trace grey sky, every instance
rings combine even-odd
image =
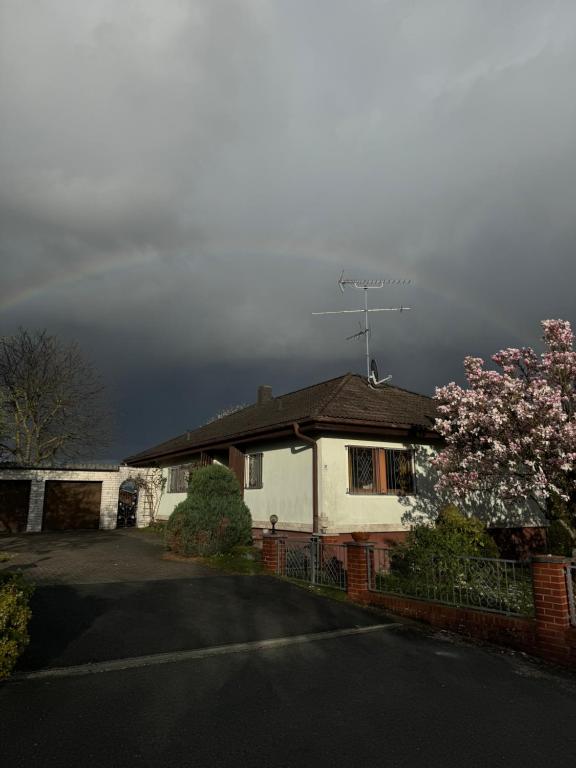
[[[487,354],[503,346],[537,342],[542,317],[575,319],[576,151],[576,6],[572,1],[400,0],[143,0],[79,3],[75,0],[0,0],[0,258],[0,322],[4,333],[23,323],[77,339],[106,375],[118,413],[119,435],[113,454],[117,457],[201,422],[223,405],[252,399],[256,385],[267,380],[280,392],[363,367],[362,346],[342,340],[357,329],[355,318],[312,318],[311,311],[355,306],[362,298],[351,291],[342,298],[335,283],[342,268],[352,275],[411,277],[415,287],[374,292],[373,303],[414,305],[413,313],[377,317],[372,346],[382,369],[393,372],[396,383],[425,392],[460,375],[464,354]]]

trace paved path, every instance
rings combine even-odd
[[[485,767],[560,768],[573,765],[576,753],[576,680],[567,674],[555,674],[518,656],[470,646],[445,633],[423,631],[384,615],[312,595],[294,585],[267,577],[228,576],[187,563],[163,561],[160,543],[145,533],[80,534],[13,538],[16,559],[39,583],[34,597],[33,640],[20,666],[21,677],[0,685],[0,751],[2,768],[73,768],[86,763],[92,768],[183,767],[187,766],[313,768],[379,765],[407,768]],[[59,667],[66,667],[66,677],[53,677]]]
[[[32,581],[38,584],[90,584],[110,582],[142,581],[200,577],[213,572],[192,562],[167,560],[162,538],[158,535],[135,529],[113,531],[77,531],[19,535],[10,537],[0,536],[0,552],[6,553],[10,559],[0,565],[0,569],[22,572]]]
[[[321,600],[292,584],[269,577],[231,576],[189,561],[168,560],[160,536],[132,530],[113,532],[80,532],[12,537],[1,541],[0,550],[16,554],[7,564],[12,570],[21,570],[38,585],[32,600],[31,642],[20,663],[21,670],[28,670],[203,648],[222,644],[241,643],[362,626],[379,622],[373,614],[353,605]]]

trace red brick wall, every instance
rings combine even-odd
[[[278,536],[265,536],[262,542],[262,561],[264,569],[267,573],[276,574],[277,569],[279,562],[279,551]]]
[[[501,557],[513,559],[528,559],[533,555],[546,552],[546,529],[539,527],[531,527],[527,528],[493,528],[488,531],[495,541],[500,551]],[[407,531],[401,530],[397,531],[370,531],[370,541],[379,546],[393,546],[404,541],[407,536]],[[295,531],[278,528],[277,533],[284,536],[297,539],[308,538],[313,534],[309,532]],[[352,541],[351,533],[329,534],[330,541],[334,543],[346,543]],[[253,528],[252,533],[255,544],[260,546],[263,536],[263,528]]]
[[[537,623],[537,639],[540,652],[548,658],[561,663],[569,662],[573,651],[573,631],[570,625],[569,602],[565,571],[566,560],[562,557],[546,556],[538,556],[533,559],[532,570],[535,606]]]
[[[534,619],[507,616],[495,613],[459,608],[413,599],[371,592],[369,599],[370,604],[382,607],[396,614],[420,621],[468,636],[497,644],[500,644],[530,653],[534,652],[536,637],[536,628]]]
[[[392,546],[405,540],[407,535],[407,531],[386,531],[382,532],[370,532],[370,541],[380,546]],[[285,537],[289,539],[308,539],[312,536],[311,532],[294,531],[277,528],[277,534]],[[323,538],[331,543],[347,543],[353,541],[351,533],[334,534],[324,535]],[[262,540],[264,536],[264,529],[260,528],[253,528],[252,533],[253,539],[256,546],[261,546]]]
[[[576,666],[576,628],[570,625],[568,595],[565,574],[566,560],[551,556],[538,556],[532,560],[532,575],[534,594],[535,618],[513,616],[470,608],[460,608],[418,599],[369,591],[369,566],[373,566],[373,543],[347,542],[347,596],[358,602],[379,606],[395,614],[420,621],[468,636],[520,650],[568,666]],[[267,573],[283,573],[284,537],[266,534],[263,539],[263,562]]]
[[[563,558],[548,556],[536,556],[532,562],[532,575],[534,598],[535,618],[518,617],[467,608],[459,608],[411,598],[391,595],[370,591],[368,581],[368,564],[373,556],[373,545],[369,544],[348,544],[348,592],[351,598],[362,603],[377,605],[394,613],[477,638],[521,650],[560,664],[576,666],[576,629],[570,625],[569,605],[565,571],[567,561]]]

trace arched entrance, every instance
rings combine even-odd
[[[119,492],[117,518],[117,528],[136,527],[136,516],[138,500],[138,487],[134,480],[128,479],[123,482],[120,486]]]

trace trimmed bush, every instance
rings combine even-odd
[[[241,498],[241,491],[240,486],[236,477],[231,470],[224,466],[217,464],[212,464],[196,470],[191,473],[188,488],[188,494],[202,497],[206,499],[216,497],[230,497]]]
[[[19,574],[1,573],[0,578],[0,679],[9,676],[19,657],[29,642],[28,625],[31,615],[29,602],[33,589]]]
[[[185,556],[207,556],[228,553],[237,545],[247,545],[251,543],[252,522],[250,512],[242,499],[239,484],[232,472],[221,465],[212,465],[198,470],[192,475],[186,500],[177,505],[166,526],[165,540],[169,548],[176,553]]]

